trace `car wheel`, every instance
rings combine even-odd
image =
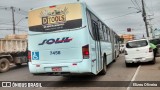
[[[156,63],[156,59],[154,58],[151,62],[151,64],[155,64]]]
[[[130,63],[125,62],[126,67],[130,67]]]

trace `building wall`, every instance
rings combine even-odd
[[[126,43],[126,42],[134,39],[136,37],[132,34],[124,34],[119,37],[124,38],[124,43]]]

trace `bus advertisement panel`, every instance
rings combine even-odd
[[[81,5],[79,4],[64,4],[62,5],[52,6],[41,8],[36,10],[30,11],[29,16],[29,27],[30,31],[39,32],[47,32],[59,30],[69,29],[78,28],[82,26],[82,14]]]

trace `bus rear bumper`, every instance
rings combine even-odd
[[[91,62],[90,64],[89,60],[83,60],[82,62],[76,63],[68,63],[52,64],[31,64],[33,63],[29,62],[29,71],[34,74],[47,74],[51,75],[49,74],[54,75],[67,75],[76,74],[91,73]],[[61,69],[57,71],[54,71],[53,68],[57,68],[57,67],[59,68],[60,67]]]

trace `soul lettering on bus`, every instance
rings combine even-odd
[[[58,15],[54,16],[42,17],[42,23],[43,25],[48,24],[55,24],[59,22],[65,22],[66,18],[65,15]]]
[[[56,44],[60,43],[64,43],[72,41],[72,38],[66,37],[62,37],[64,38],[51,39],[46,39],[42,41],[42,42],[37,45],[39,45],[50,44],[48,45],[53,44],[55,43]]]

